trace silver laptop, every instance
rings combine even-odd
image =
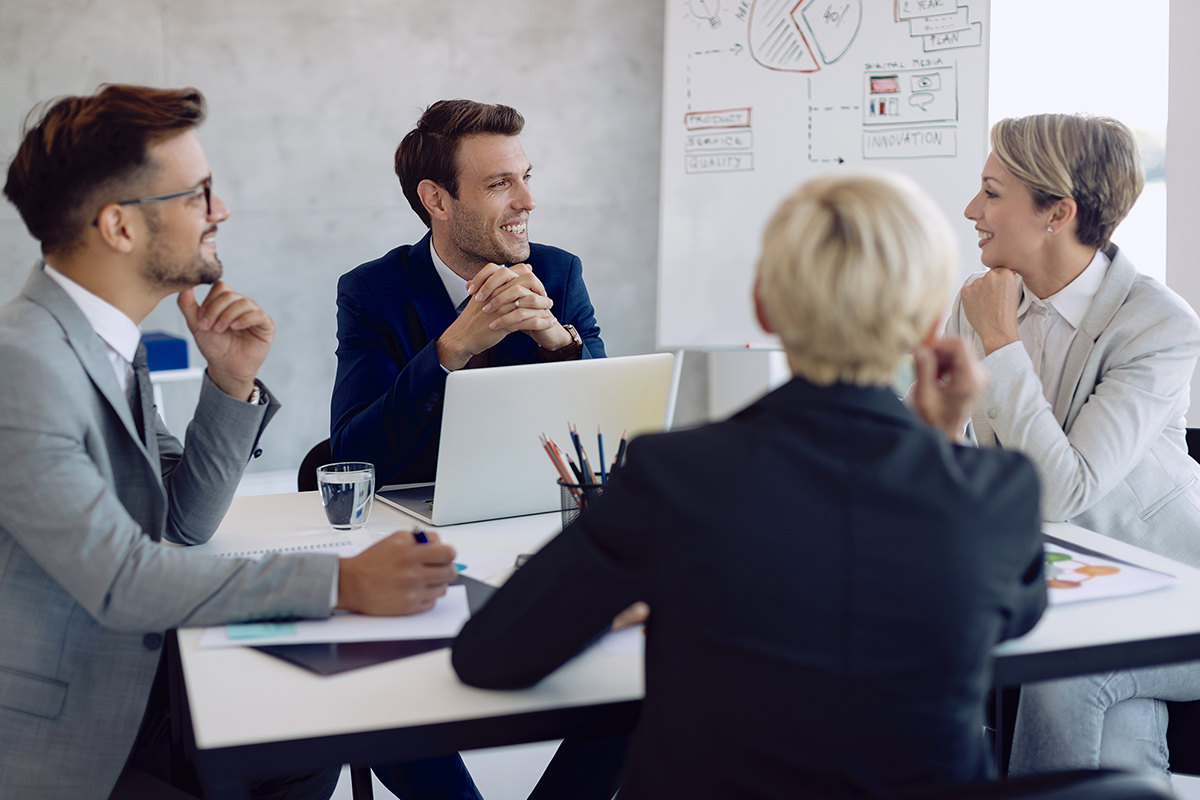
[[[603,430],[606,460],[611,465],[623,430],[630,436],[664,429],[674,355],[659,354],[455,371],[447,377],[435,483],[383,487],[377,494],[378,498],[433,525],[446,525],[560,510],[558,474],[539,441],[543,432],[575,458],[567,424],[575,424],[593,467],[598,470],[597,428]]]

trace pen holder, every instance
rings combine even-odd
[[[562,525],[564,529],[578,518],[583,511],[587,509],[589,504],[602,494],[604,488],[604,484],[566,484],[561,478],[556,481],[560,488],[560,502]]]

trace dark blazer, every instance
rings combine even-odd
[[[629,446],[628,461],[593,508],[532,558],[465,627],[454,645],[453,664],[465,683],[486,688],[521,688],[535,683],[580,650],[625,606],[642,599],[652,608],[646,643],[646,695],[631,746],[621,798],[783,798],[866,795],[987,777],[990,763],[982,732],[994,644],[1030,630],[1046,606],[1036,476],[1032,465],[1018,453],[957,447],[916,419],[888,389],[840,385],[820,387],[797,378],[727,421],[689,431],[643,436]]]
[[[380,484],[432,481],[435,475],[446,374],[438,360],[435,341],[456,319],[456,312],[431,261],[429,233],[416,245],[402,246],[341,276],[338,286],[338,363],[331,407],[331,445],[335,460],[367,461],[374,464]],[[562,324],[573,324],[583,341],[583,359],[606,356],[578,257],[557,248],[532,243],[527,261],[553,301],[553,312]],[[493,367],[542,362],[536,343],[526,334],[510,334],[492,349]]]

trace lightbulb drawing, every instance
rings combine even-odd
[[[713,29],[720,27],[721,23],[719,16],[720,5],[718,0],[689,0],[689,6],[692,14],[699,19],[707,20]]]

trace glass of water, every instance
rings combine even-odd
[[[327,517],[332,527],[337,530],[353,530],[363,527],[368,520],[373,498],[375,479],[373,464],[365,462],[340,462],[322,466],[317,469],[317,479]]]

